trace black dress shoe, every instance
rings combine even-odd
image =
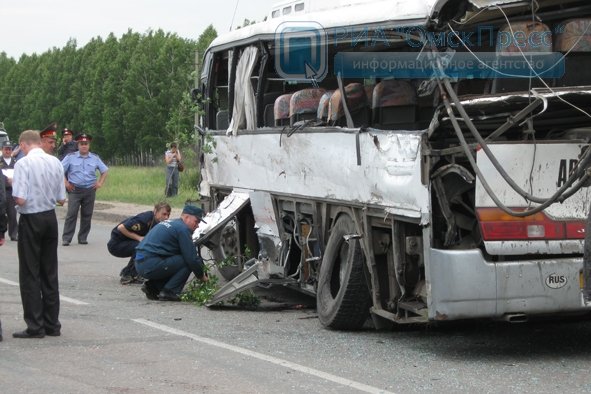
[[[18,238],[16,237],[10,237],[10,240],[13,241],[18,241]]]
[[[13,337],[16,338],[44,338],[46,333],[42,332],[29,332],[27,328],[25,330],[18,332],[13,333]]]
[[[48,336],[56,337],[61,336],[61,331],[59,330],[47,330],[46,328],[45,333]]]
[[[172,292],[172,291],[165,289],[163,289],[158,295],[158,299],[161,301],[174,301],[176,302],[181,301],[180,297]]]
[[[61,244],[64,246],[69,246],[70,244],[70,242],[65,241]]]
[[[146,296],[149,300],[158,300],[158,291],[152,287],[149,283],[150,282],[146,282],[141,286],[141,290]]]
[[[87,245],[88,243],[88,241],[78,241],[79,244],[83,245]]]

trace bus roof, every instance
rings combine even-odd
[[[305,3],[307,7],[304,11],[274,18],[269,17],[266,21],[243,27],[217,37],[211,44],[209,50],[221,50],[230,47],[245,45],[258,40],[271,40],[280,25],[285,22],[314,23],[325,29],[335,29],[339,28],[352,29],[361,27],[382,26],[423,26],[440,11],[449,0],[322,0],[301,0],[280,2],[274,6],[301,3]],[[477,8],[481,8],[510,3],[518,3],[520,0],[467,0]]]

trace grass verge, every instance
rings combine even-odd
[[[199,200],[199,194],[197,190],[198,184],[198,172],[196,169],[186,168],[184,172],[180,174],[179,189],[179,194],[174,197],[165,198],[166,170],[164,166],[158,167],[140,167],[119,166],[115,167],[110,167],[108,176],[104,185],[97,193],[97,200],[110,201],[115,201],[145,205],[153,205],[160,201],[167,201],[172,207],[181,208],[184,204],[186,200]]]

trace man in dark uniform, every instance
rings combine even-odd
[[[65,220],[62,237],[62,246],[69,246],[75,233],[78,214],[80,210],[80,226],[78,234],[78,243],[82,245],[88,244],[87,238],[91,228],[91,223],[96,195],[96,191],[102,186],[107,176],[108,168],[103,162],[98,155],[90,152],[90,144],[92,137],[87,134],[80,134],[75,139],[78,144],[78,151],[67,155],[62,161],[63,166],[66,178],[65,183],[66,189],[68,193],[68,208]],[[97,181],[96,174],[97,170],[101,175]]]
[[[6,186],[7,177],[0,172],[0,246],[4,245],[5,241],[5,233],[7,229],[7,218],[5,206],[6,206],[6,200],[7,194],[5,184]]]
[[[8,222],[8,230],[9,236],[12,241],[17,241],[18,235],[17,215],[15,207],[15,202],[12,196],[12,175],[7,176],[5,189],[6,195],[5,205]],[[12,155],[12,144],[8,141],[4,141],[2,148],[2,159],[0,159],[0,169],[8,169],[13,170],[17,160]]]
[[[135,249],[152,227],[160,222],[169,218],[171,210],[170,204],[164,202],[159,202],[154,207],[154,211],[147,211],[126,219],[120,223],[112,230],[110,239],[107,245],[108,250],[114,257],[130,257],[128,264],[121,270],[120,277],[121,284],[142,283],[143,281],[139,276],[135,268]]]
[[[56,128],[57,130],[57,125],[54,121],[44,129],[40,131],[41,143],[41,147],[46,153],[50,155],[54,155],[56,146],[57,135]]]
[[[6,178],[0,171],[0,246],[4,245],[5,241],[4,239],[4,235],[7,229],[7,221],[5,212],[6,198],[6,190],[5,186]],[[1,321],[0,324],[0,343],[3,339],[2,334]]]
[[[141,288],[149,300],[172,301],[180,301],[180,294],[192,271],[201,281],[207,281],[208,278],[204,271],[204,264],[192,241],[192,235],[203,216],[203,211],[196,206],[186,205],[183,210],[180,219],[166,220],[155,226],[137,246],[135,262],[137,272],[147,280]]]
[[[78,150],[77,143],[73,139],[73,132],[67,128],[64,128],[62,132],[62,143],[58,149],[57,154],[58,152],[58,159],[62,161],[65,156]]]

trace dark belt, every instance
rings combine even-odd
[[[88,187],[82,187],[78,185],[74,184],[70,182],[74,187],[76,189],[81,190],[85,190],[92,189],[92,185]]]

